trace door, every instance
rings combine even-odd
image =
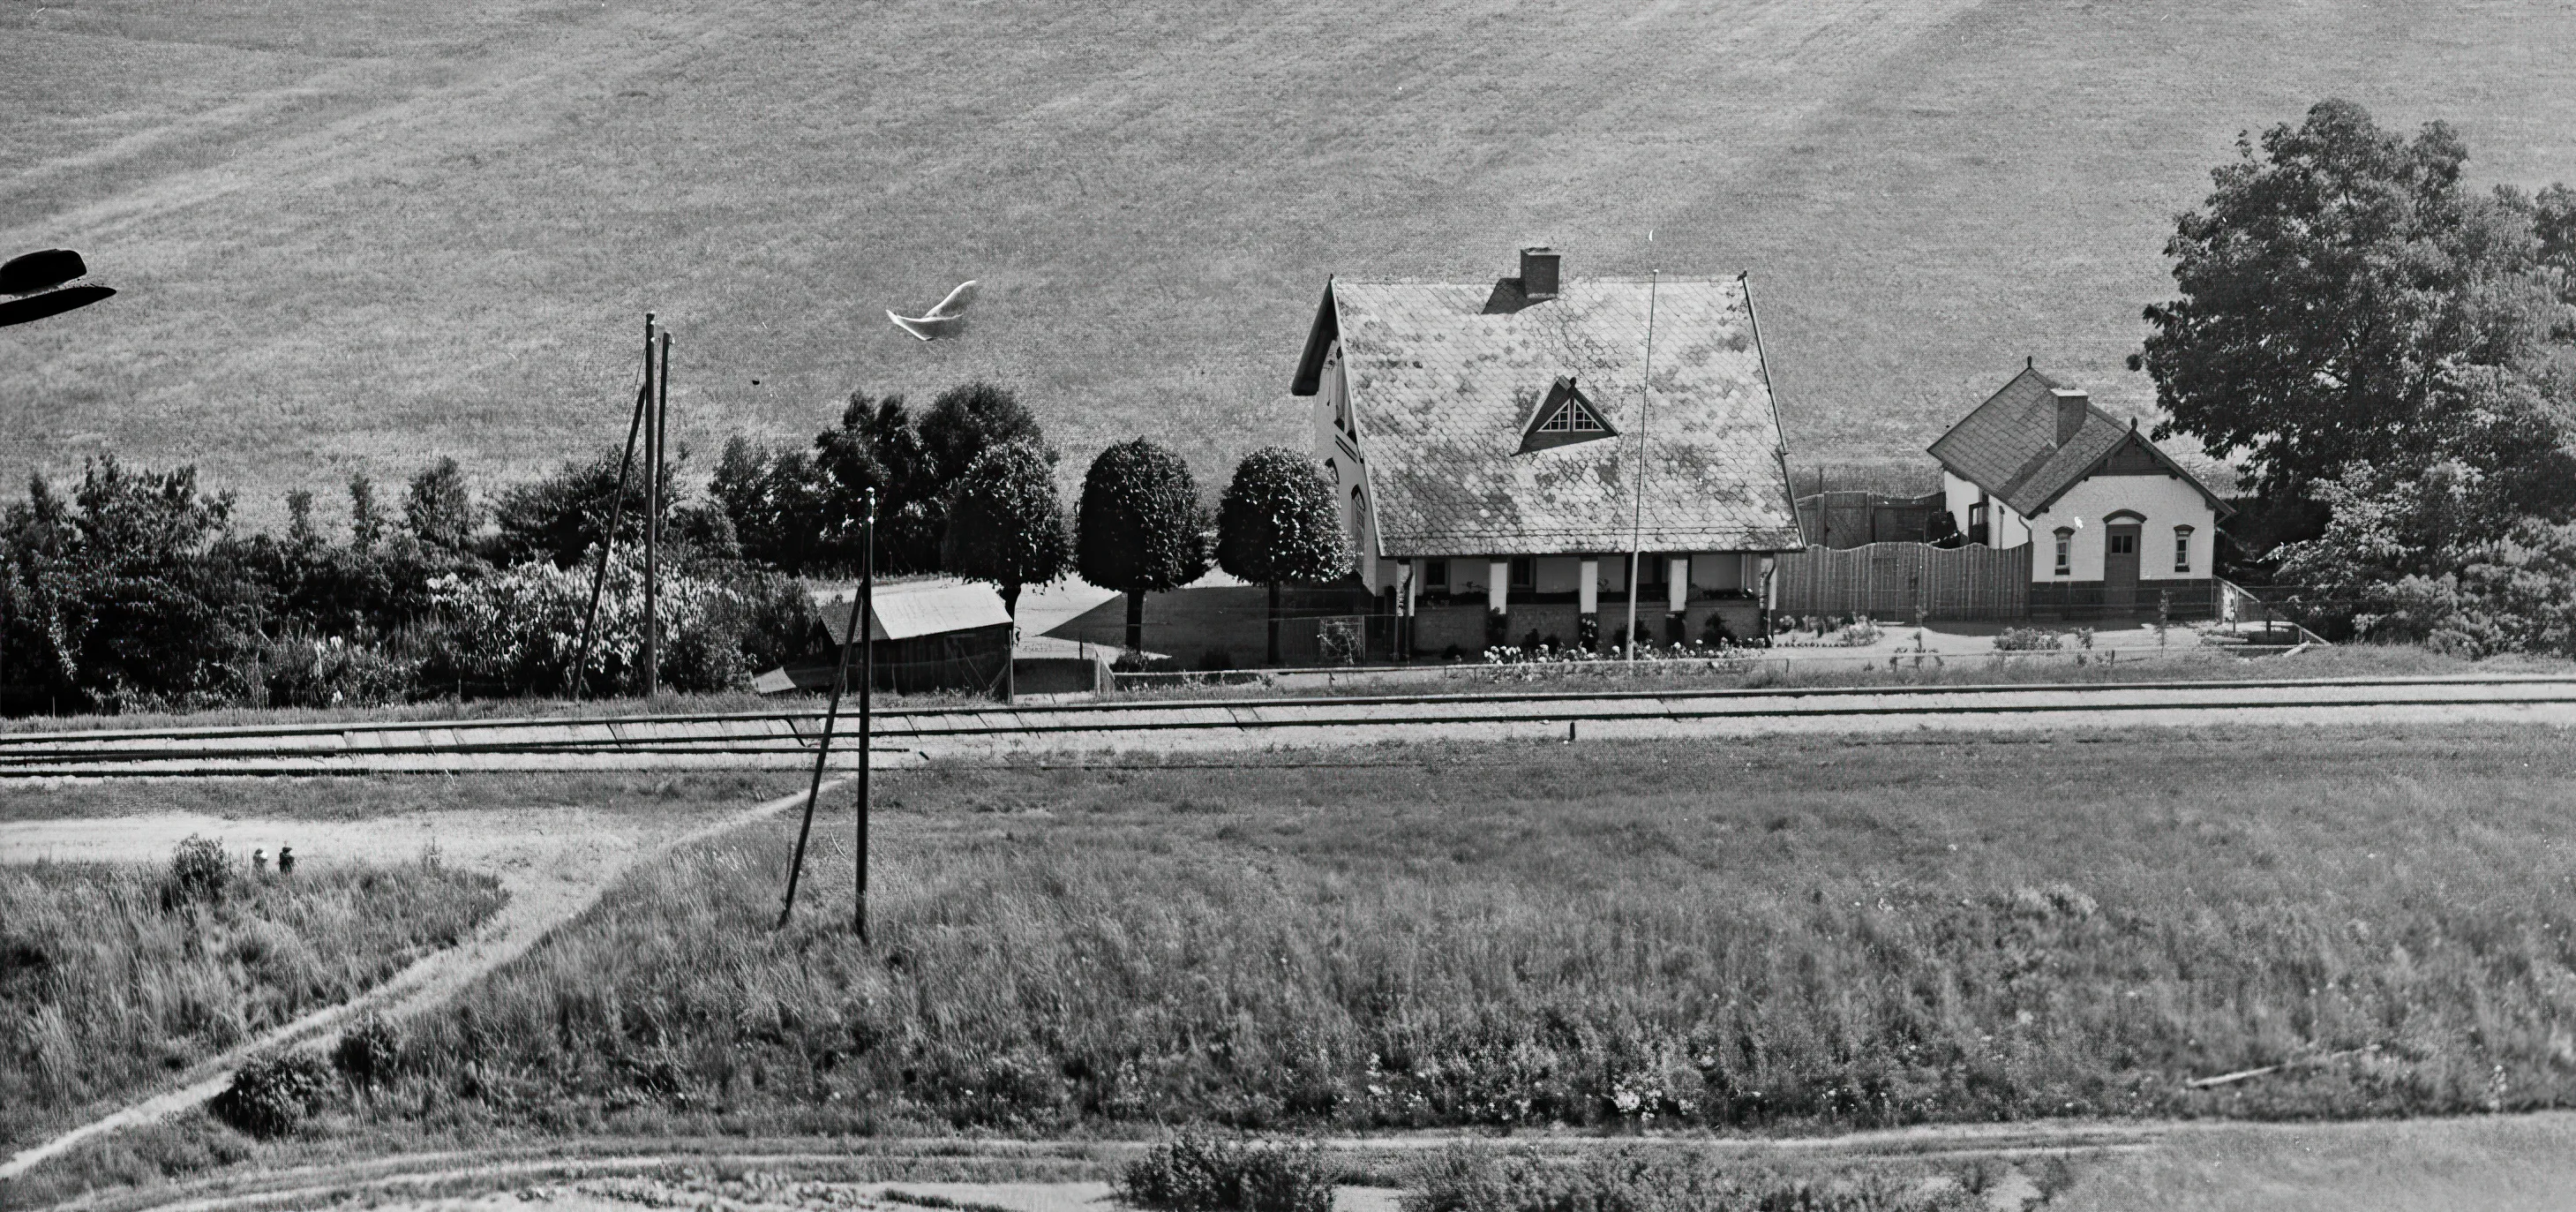
[[[2139,545],[2141,526],[2137,523],[2115,523],[2106,527],[2106,548],[2104,570],[2104,610],[2111,613],[2131,612],[2136,608],[2139,576]]]

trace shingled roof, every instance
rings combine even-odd
[[[1652,415],[1639,423],[1650,286],[1645,278],[1569,278],[1553,297],[1533,302],[1518,295],[1517,281],[1462,283],[1336,277],[1328,287],[1291,391],[1316,394],[1326,352],[1338,336],[1382,554],[1391,556],[1573,554],[1625,552],[1635,542],[1638,434],[1644,434],[1647,464],[1641,543],[1650,552],[1802,549],[1783,464],[1782,441],[1743,279],[1664,278],[1655,288]],[[1560,378],[1571,379],[1617,436],[1523,451],[1525,425]]]
[[[2075,484],[2103,469],[2123,447],[2134,447],[2174,475],[2193,485],[2223,516],[2234,509],[2151,442],[2084,399],[2085,416],[2076,434],[2061,444],[2058,440],[2058,399],[2072,388],[2028,366],[1931,445],[1928,451],[1953,474],[1978,486],[2024,518],[2042,513]]]

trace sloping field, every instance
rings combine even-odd
[[[1302,434],[1284,388],[1316,296],[1332,271],[1473,277],[1506,273],[1516,244],[1544,239],[1568,250],[1570,272],[1752,271],[1798,463],[1907,459],[2028,353],[2089,386],[2117,412],[2144,407],[2151,392],[2118,364],[2138,339],[2137,308],[2165,291],[2160,243],[2240,128],[2291,119],[2321,94],[2352,95],[2401,128],[2440,115],[2465,129],[2482,180],[2576,179],[2576,12],[2562,3],[1965,3],[1960,0],[1734,0],[1693,4],[1277,4],[591,3],[89,0],[0,10],[0,249],[82,248],[119,298],[0,340],[0,476],[110,448],[156,462],[196,460],[264,520],[284,489],[362,467],[393,475],[447,452],[484,478],[522,474],[614,437],[642,310],[658,309],[677,327],[675,426],[701,457],[736,428],[808,434],[854,386],[922,395],[974,374],[1019,385],[1073,459],[1138,431],[1176,438],[1207,475],[1249,446]],[[920,346],[881,319],[972,275],[987,283],[970,341]]]

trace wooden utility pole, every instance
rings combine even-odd
[[[819,791],[836,728],[838,711],[848,678],[852,643],[867,643],[867,632],[872,626],[871,581],[863,571],[859,592],[854,592],[835,667],[823,729],[817,743],[817,756],[797,844],[792,858],[790,875],[778,927],[783,929],[791,919]],[[867,803],[865,775],[866,739],[864,722],[862,727],[858,871],[860,875],[860,929],[864,940],[865,854]],[[875,490],[868,491],[864,536],[865,549],[872,563]],[[863,686],[872,683],[872,644],[867,644],[866,671],[868,676]],[[862,689],[863,720],[868,693]]]
[[[873,666],[873,534],[876,494],[870,489],[863,530],[863,563],[858,594],[862,606],[855,629],[868,629],[858,636],[861,646],[860,716],[855,849],[856,892],[853,930],[863,944],[868,942],[868,882]]]
[[[586,610],[576,663],[571,675],[571,695],[577,701],[585,696],[587,675],[595,637],[598,612],[616,537],[622,526],[625,497],[654,382],[653,357],[654,314],[647,313],[646,360],[633,407],[608,525],[600,543],[601,549]]]
[[[662,494],[666,459],[667,383],[669,368],[670,336],[666,329],[659,336],[659,360],[654,379],[654,389],[647,422],[648,442],[646,549],[644,630],[642,639],[643,691],[648,700],[659,695],[659,591],[658,562],[663,505]]]

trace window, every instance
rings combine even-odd
[[[1423,579],[1424,588],[1434,592],[1445,592],[1449,587],[1448,561],[1444,559],[1425,560]]]
[[[2114,555],[2136,555],[2136,535],[2132,533],[2112,533],[2107,536],[2107,553]]]
[[[1607,433],[1607,427],[1579,396],[1568,400],[1565,406],[1557,411],[1540,426],[1540,433]]]
[[[2178,573],[2187,573],[2191,571],[2191,541],[2193,533],[2193,527],[2185,525],[2176,527],[2174,533],[2174,561],[2173,570]]]
[[[2071,547],[2073,532],[2071,528],[2059,528],[2055,532],[2054,560],[2054,575],[2066,576],[2071,574]]]
[[[1535,557],[1525,556],[1516,556],[1509,560],[1509,587],[1514,590],[1528,590],[1534,588],[1535,578]]]

